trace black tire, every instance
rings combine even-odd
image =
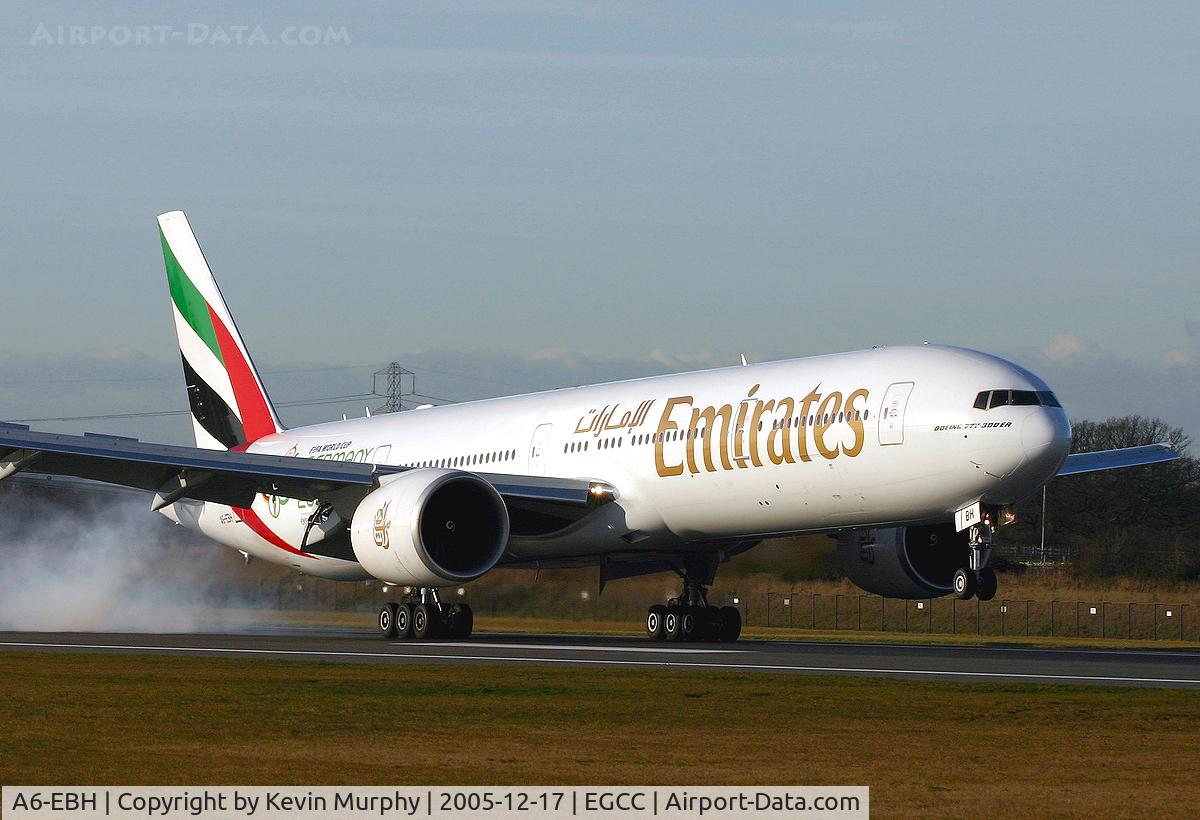
[[[736,642],[740,636],[742,625],[742,617],[739,609],[732,606],[726,606],[719,609],[720,622],[719,639],[724,642]]]
[[[395,611],[395,637],[400,640],[407,640],[411,638],[412,634],[412,606],[409,604],[400,604]]]
[[[683,641],[694,641],[699,640],[702,634],[701,623],[699,618],[699,614],[696,608],[691,606],[685,606],[680,608],[680,630],[681,634],[679,639]]]
[[[435,623],[437,615],[433,608],[422,603],[413,608],[412,629],[412,634],[415,639],[422,640],[433,637],[435,633]]]
[[[995,596],[998,590],[998,580],[995,571],[988,566],[978,572],[976,594],[980,600],[985,601],[992,600]]]
[[[719,608],[709,606],[699,610],[699,622],[700,626],[698,640],[709,642],[713,642],[721,640],[722,617]]]
[[[451,633],[455,638],[462,639],[469,638],[473,630],[473,612],[470,606],[466,604],[455,605],[452,611],[452,624]]]
[[[652,640],[661,641],[665,639],[665,627],[664,623],[667,612],[666,605],[656,604],[648,608],[646,622],[647,633]]]
[[[976,592],[976,581],[974,573],[965,568],[959,568],[955,573],[952,581],[954,594],[961,600],[968,600],[974,596]]]
[[[680,607],[672,606],[667,608],[667,610],[664,620],[664,639],[668,641],[677,641],[681,640],[682,635]]]
[[[388,602],[379,612],[377,624],[379,633],[383,638],[391,640],[396,638],[396,620],[397,604],[393,602]]]

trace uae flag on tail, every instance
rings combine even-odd
[[[159,215],[158,219],[176,329],[181,353],[197,446],[212,449],[235,449],[283,430],[252,361],[185,215],[180,210]]]

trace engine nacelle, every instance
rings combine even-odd
[[[943,596],[952,592],[952,577],[958,568],[969,565],[968,531],[956,532],[952,523],[936,525],[858,530],[841,533],[838,537],[838,552],[842,567],[851,581],[864,590],[889,598],[918,599]]]
[[[351,520],[351,543],[355,556],[366,571],[389,584],[429,587],[437,587],[472,581],[491,569],[500,559],[508,543],[509,523],[507,507],[496,489],[483,479],[468,472],[426,468],[401,473],[387,479],[387,483],[363,498]]]

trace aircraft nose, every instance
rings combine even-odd
[[[1045,471],[1047,479],[1055,474],[1064,462],[1069,451],[1071,439],[1071,430],[1065,414],[1061,409],[1043,407],[1027,416],[1022,424],[1021,441],[1028,467]]]

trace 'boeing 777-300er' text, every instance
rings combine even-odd
[[[600,566],[601,582],[658,572],[677,572],[682,581],[678,598],[649,606],[645,629],[657,640],[736,640],[742,626],[737,608],[709,606],[707,592],[721,563],[772,536],[830,533],[849,577],[866,591],[899,598],[995,596],[998,581],[989,564],[994,529],[1012,521],[1012,506],[1058,476],[1166,461],[1177,455],[1164,444],[1068,456],[1071,433],[1067,415],[1047,383],[1020,366],[986,353],[939,345],[901,346],[707,370],[456,404],[290,429],[281,424],[183,212],[157,217],[197,446],[167,446],[108,436],[39,433],[18,425],[0,425],[0,480],[22,471],[78,477],[140,488],[154,494],[153,509],[234,549],[326,579],[377,579],[412,591],[379,611],[378,628],[388,637],[468,636],[473,625],[469,605],[442,603],[436,590],[474,580],[496,567],[538,568]]]

